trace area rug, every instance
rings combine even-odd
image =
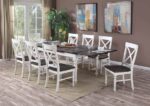
[[[78,81],[74,88],[73,86],[72,88],[72,84],[71,80],[66,80],[60,83],[60,87],[59,92],[56,93],[55,89],[56,87],[56,79],[52,79],[50,78],[48,83],[48,87],[46,88],[44,87],[45,81],[45,75],[42,75],[41,77],[40,84],[38,84],[36,83],[37,79],[37,71],[35,68],[32,72],[31,79],[29,82],[27,79],[28,73],[28,69],[26,65],[24,76],[25,77],[21,78],[21,63],[17,68],[17,72],[15,76],[14,73],[14,61],[0,61],[0,73],[9,77],[13,78],[18,81],[23,81],[23,82],[40,89],[45,90],[51,95],[55,97],[60,97],[70,101],[74,101],[87,95],[104,87],[104,75],[101,75],[95,76],[94,71],[86,69],[86,65],[84,69],[80,68],[79,67],[78,74]]]

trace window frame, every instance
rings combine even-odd
[[[20,5],[18,6],[24,6],[24,35],[22,37],[19,35],[13,35],[18,38],[22,38],[26,40],[30,40],[30,34],[31,30],[36,30],[36,32],[39,33],[37,31],[40,30],[41,30],[40,38],[44,37],[42,36],[43,30],[42,26],[43,28],[43,15],[42,6],[42,2],[39,0],[26,0],[26,2],[23,0],[14,0],[14,6]],[[29,29],[30,24],[28,19],[30,16],[29,15],[29,11],[32,11],[28,8],[34,5],[37,5],[41,7],[41,17],[37,17],[39,16],[35,17],[37,18],[33,17],[36,19],[36,29],[33,29],[29,30],[30,28]],[[40,18],[41,18],[41,29],[38,29],[37,23],[37,19]],[[15,25],[13,25],[14,27],[15,29]],[[36,14],[37,16],[37,11]],[[15,13],[15,10],[14,11]]]

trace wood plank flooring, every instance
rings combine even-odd
[[[34,85],[32,85],[22,80],[17,80],[19,79],[12,77],[14,76],[7,75],[6,69],[7,70],[8,70],[12,68],[14,64],[12,61],[0,61],[0,106],[150,106],[150,70],[147,70],[135,69],[134,75],[135,91],[133,92],[130,87],[130,82],[126,82],[125,86],[121,83],[117,84],[117,92],[113,92],[112,84],[111,80],[106,88],[105,86],[104,86],[98,90],[82,97],[74,101],[70,101],[57,96],[52,96],[46,91],[45,90]]]

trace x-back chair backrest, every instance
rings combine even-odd
[[[98,45],[100,47],[104,47],[104,49],[111,49],[112,43],[112,37],[106,36],[99,36],[99,40]],[[110,60],[110,53],[108,53],[108,57]]]
[[[12,46],[14,51],[15,57],[21,57],[22,59],[23,55],[23,52],[22,45],[20,41],[21,40],[13,39],[12,40]]]
[[[25,41],[26,45],[26,50],[29,57],[29,60],[33,62],[37,62],[40,63],[38,50],[37,45],[35,42]]]
[[[60,71],[59,64],[59,62],[57,52],[57,47],[58,46],[54,45],[43,44],[44,55],[46,60],[47,67],[52,67],[57,69],[57,71]]]
[[[106,49],[111,49],[112,43],[112,37],[104,36],[99,36],[99,40],[98,45],[100,47],[104,47]]]
[[[122,64],[125,65],[129,66],[131,70],[132,71],[134,67],[134,65],[136,58],[138,50],[138,45],[136,44],[126,42],[125,44],[125,48],[124,53]]]
[[[78,40],[78,34],[69,33],[68,38],[68,43],[71,44],[76,44],[77,46]]]
[[[94,43],[94,35],[87,35],[83,34],[82,41],[82,45],[89,46],[91,46],[92,47]]]

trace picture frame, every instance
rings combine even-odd
[[[97,3],[80,3],[76,5],[76,21],[77,29],[81,31],[91,31],[96,32],[97,30]]]
[[[104,31],[107,33],[112,33],[127,34],[132,34],[132,2],[130,1],[120,1],[116,2],[110,2],[106,3],[106,7],[104,9]]]

